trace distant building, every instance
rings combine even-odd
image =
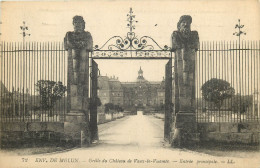
[[[103,105],[110,102],[110,91],[109,78],[106,76],[99,76],[98,79],[98,96],[100,99]]]
[[[98,95],[103,105],[107,103],[114,103],[112,104],[118,105],[124,108],[137,107],[156,106],[161,105],[165,103],[165,83],[164,79],[160,82],[150,82],[145,79],[143,75],[143,71],[141,67],[140,67],[137,78],[135,82],[120,82],[116,77],[99,76],[98,81]]]

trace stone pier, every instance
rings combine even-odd
[[[68,111],[64,125],[64,129],[66,136],[71,137],[73,141],[79,144],[90,144],[89,118],[89,57],[90,53],[93,47],[93,41],[90,33],[84,31],[85,27],[85,23],[82,16],[75,16],[73,19],[74,32],[67,32],[64,41],[65,48],[68,53]]]
[[[173,125],[172,142],[172,146],[185,146],[193,143],[198,140],[197,127],[195,112],[195,58],[196,52],[199,47],[199,37],[197,31],[191,31],[190,26],[192,22],[191,16],[185,15],[180,18],[177,26],[178,30],[173,32],[172,37],[172,49],[175,54],[174,70],[175,82],[174,80],[175,86],[175,107],[174,111],[175,113],[175,117]]]

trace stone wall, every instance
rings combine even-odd
[[[258,123],[198,123],[198,131],[200,134],[200,140],[202,143],[205,142],[213,142],[232,143],[253,144],[259,144],[260,140],[260,124]]]
[[[197,123],[197,127],[198,131],[200,134],[200,143],[209,142],[235,143],[252,144],[260,144],[260,123]],[[155,113],[154,116],[156,118],[163,119],[164,121],[164,114]]]
[[[72,137],[68,137],[64,135],[64,123],[58,122],[9,122],[11,123],[5,122],[7,123],[1,123],[0,128],[0,137],[1,147],[14,146],[24,147],[30,144],[31,143],[35,143],[40,140],[42,144],[42,140],[46,140],[43,142],[48,143],[48,141],[53,141],[53,140],[58,142],[70,140],[72,139]]]

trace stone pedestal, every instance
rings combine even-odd
[[[88,117],[89,110],[88,91],[88,61],[89,53],[85,48],[79,50],[69,49],[68,53],[69,59],[68,63],[70,68],[68,74],[69,74],[68,79],[68,88],[69,86],[68,97],[69,111],[66,116],[64,127],[66,135],[72,137],[73,141],[82,144],[90,144],[89,118]],[[76,59],[70,59],[72,58],[78,58]]]
[[[172,135],[172,146],[177,147],[188,146],[192,146],[198,142],[199,140],[199,133],[197,133],[197,126],[195,114],[190,112],[183,112],[181,113],[177,113],[176,117],[175,115],[174,129],[173,129],[174,131]]]

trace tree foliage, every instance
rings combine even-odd
[[[219,109],[220,109],[222,105],[224,100],[233,96],[235,92],[234,88],[230,86],[230,84],[226,81],[221,79],[213,78],[203,84],[201,88],[203,97],[206,101],[214,103],[215,107],[216,107]]]
[[[238,112],[242,114],[244,114],[251,105],[252,107],[253,101],[253,96],[251,95],[247,95],[243,96],[238,94],[238,95],[233,96],[232,101],[232,109],[235,113],[239,113]]]
[[[40,97],[40,108],[44,110],[50,110],[50,115],[52,115],[52,111],[55,104],[55,103],[63,97],[66,91],[66,86],[63,85],[61,81],[57,82],[48,80],[40,80],[35,84],[36,88],[36,91],[39,93]]]
[[[125,110],[120,106],[119,105],[115,105],[112,103],[107,103],[103,106],[105,106],[105,113],[109,113],[110,110],[114,110],[118,112],[123,111]]]

